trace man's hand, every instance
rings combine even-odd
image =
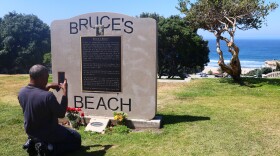
[[[60,83],[59,87],[63,90],[63,95],[66,96],[67,96],[67,87],[68,83],[67,82],[67,78],[66,80],[65,78],[64,83]]]
[[[50,83],[46,85],[46,90],[49,91],[49,89],[55,89],[59,90],[60,86],[58,83]]]

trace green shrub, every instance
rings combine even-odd
[[[261,78],[262,76],[262,70],[258,69],[256,72],[256,76],[257,78]]]
[[[263,67],[265,68],[261,68],[261,74],[267,74],[272,72],[272,68],[268,67]]]
[[[245,75],[250,76],[255,76],[259,78],[262,77],[262,74],[266,74],[272,72],[272,68],[268,67],[266,67],[259,69],[255,69],[250,71]]]
[[[250,71],[245,75],[250,76],[254,76],[258,73],[256,72],[260,69],[255,69]]]
[[[110,134],[114,133],[121,134],[127,134],[132,131],[126,126],[124,125],[115,125],[117,126],[110,127],[106,129],[106,133]]]
[[[278,62],[276,62],[276,71],[280,71],[280,63]]]

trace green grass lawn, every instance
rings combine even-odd
[[[79,151],[70,155],[125,155],[129,156],[134,155],[144,156],[197,155],[265,155],[269,156],[276,155],[280,155],[280,79],[245,79],[245,85],[241,86],[232,82],[230,79],[199,79],[193,80],[189,83],[158,83],[158,110],[157,114],[162,116],[164,124],[162,130],[151,130],[139,132],[132,132],[128,134],[97,134],[84,132],[82,127],[79,131],[82,134],[83,148]],[[0,155],[28,155],[20,147],[26,141],[26,136],[23,127],[23,114],[17,100],[17,93],[21,87],[28,83],[28,75],[18,75],[10,76],[0,75],[0,83],[1,87],[0,94],[0,140],[1,144],[0,149]]]

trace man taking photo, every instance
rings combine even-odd
[[[59,155],[79,149],[81,146],[81,137],[79,133],[74,130],[70,129],[58,124],[58,118],[64,118],[68,104],[67,97],[67,81],[65,78],[64,83],[58,84],[53,83],[47,85],[49,76],[47,68],[41,65],[35,65],[30,68],[29,74],[30,76],[30,83],[25,87],[21,89],[18,95],[18,99],[23,111],[24,115],[24,127],[29,139],[27,143],[31,146],[33,146],[38,155]],[[63,93],[60,104],[57,100],[53,93],[48,90],[52,88],[53,89],[57,89],[61,88]],[[29,150],[29,155],[33,152]]]

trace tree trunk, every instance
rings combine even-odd
[[[239,52],[239,48],[234,44],[234,42],[229,41],[226,39],[222,39],[225,40],[227,43],[227,45],[229,49],[229,51],[232,55],[229,66],[224,63],[223,53],[220,48],[220,40],[221,39],[217,38],[217,53],[218,53],[220,58],[219,59],[218,64],[221,68],[224,71],[230,75],[235,80],[233,81],[240,82],[241,80],[241,76],[240,78],[241,72],[241,66],[240,61],[238,56]]]
[[[237,82],[238,82],[242,79],[240,78],[241,72],[241,66],[240,61],[238,57],[239,56],[232,56],[231,61],[230,59],[230,64],[228,65],[225,64],[220,62],[220,60],[218,64],[219,64],[219,65],[222,69],[224,71],[230,75],[231,75],[232,78]]]

